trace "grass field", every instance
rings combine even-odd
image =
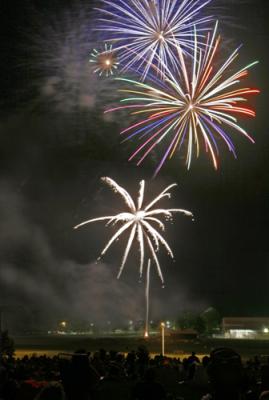
[[[161,351],[161,340],[160,336],[154,336],[148,339],[120,335],[116,335],[107,337],[103,337],[65,335],[49,335],[47,336],[20,336],[14,338],[17,356],[34,353],[52,355],[62,352],[72,352],[78,349],[83,349],[93,352],[101,348],[108,350],[114,350],[125,353],[131,350],[135,350],[142,345],[146,345],[151,354],[159,354]],[[205,339],[198,341],[181,341],[167,336],[165,339],[165,353],[170,356],[183,358],[187,354],[194,350],[200,356],[207,354],[216,347],[230,347],[237,351],[245,359],[252,357],[256,355],[263,356],[269,355],[269,341],[261,340],[242,340],[220,339]]]

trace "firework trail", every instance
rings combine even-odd
[[[202,141],[206,151],[210,153],[215,169],[219,166],[217,157],[219,153],[218,144],[219,139],[223,140],[236,158],[235,147],[227,131],[228,128],[240,133],[252,142],[255,142],[249,135],[238,123],[236,116],[242,116],[255,117],[255,112],[251,109],[240,104],[247,102],[247,96],[259,93],[259,90],[247,87],[241,88],[234,88],[242,79],[248,75],[248,69],[258,63],[256,61],[230,75],[230,66],[238,56],[239,47],[233,51],[226,61],[217,69],[214,62],[220,43],[220,36],[217,37],[217,23],[212,34],[208,33],[204,52],[199,49],[196,32],[194,36],[194,53],[189,65],[180,46],[177,46],[178,60],[176,75],[169,67],[165,66],[165,80],[155,78],[152,85],[124,78],[116,78],[130,85],[125,89],[119,90],[129,96],[120,101],[125,105],[105,111],[107,112],[123,109],[131,110],[131,115],[142,116],[140,120],[120,133],[127,136],[126,140],[137,137],[143,141],[131,156],[129,161],[140,155],[138,166],[156,146],[165,142],[166,148],[155,172],[157,174],[167,159],[172,157],[185,143],[186,147],[186,165],[189,170],[195,149],[198,158]]]
[[[104,5],[104,8],[96,8],[103,18],[99,18],[99,27],[96,29],[101,32],[107,42],[113,43],[115,49],[119,51],[120,62],[123,66],[123,70],[134,69],[138,71],[143,70],[142,77],[143,81],[152,67],[156,65],[161,72],[164,64],[170,65],[176,68],[177,64],[175,49],[175,41],[179,42],[184,54],[190,54],[194,47],[193,40],[193,30],[195,25],[198,32],[197,37],[198,44],[202,44],[200,40],[203,37],[204,31],[208,31],[207,24],[213,20],[211,16],[202,17],[201,12],[212,0],[101,0]]]
[[[146,305],[146,313],[145,324],[145,328],[144,337],[147,338],[149,337],[149,298],[150,280],[150,273],[151,263],[151,259],[148,260],[148,261],[146,277],[145,297]]]
[[[169,190],[178,185],[175,184],[169,185],[156,197],[149,204],[144,204],[145,181],[140,181],[140,188],[137,202],[135,202],[126,190],[109,177],[102,178],[102,180],[112,188],[114,192],[119,194],[124,200],[128,210],[115,215],[96,218],[85,221],[74,227],[74,230],[89,223],[101,221],[108,221],[106,226],[113,226],[118,225],[118,229],[103,249],[99,258],[105,254],[113,243],[117,241],[123,234],[128,232],[129,236],[117,277],[119,279],[121,275],[132,247],[136,238],[140,251],[140,267],[139,269],[140,277],[142,277],[144,266],[144,262],[147,252],[154,262],[159,276],[163,284],[164,281],[163,276],[159,260],[157,254],[162,244],[169,256],[173,259],[173,253],[166,240],[160,232],[165,230],[165,226],[162,219],[171,219],[173,214],[177,212],[183,213],[188,216],[192,216],[192,213],[183,209],[177,209],[155,208],[158,202],[165,198],[170,198]]]

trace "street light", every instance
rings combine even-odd
[[[165,324],[163,321],[161,324],[161,328],[162,344],[162,353],[161,351],[162,356],[164,356],[165,350],[164,338]]]
[[[61,329],[62,328],[66,328],[67,324],[67,322],[65,321],[64,321],[60,322]]]

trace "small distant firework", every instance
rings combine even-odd
[[[199,39],[203,36],[203,32],[208,30],[207,24],[212,20],[211,16],[207,17],[203,17],[199,14],[212,0],[100,0],[105,4],[104,8],[96,8],[104,16],[99,19],[100,24],[97,30],[101,31],[106,41],[113,43],[115,48],[120,54],[120,61],[124,70],[133,69],[143,71],[141,80],[145,79],[150,69],[154,66],[158,66],[159,70],[163,69],[162,64],[167,64],[176,67],[175,41],[179,42],[183,52],[189,54],[193,49],[193,30],[195,25],[198,32],[197,36]]]
[[[117,278],[120,278],[128,257],[130,251],[135,239],[137,239],[140,250],[140,276],[142,276],[144,267],[145,253],[147,247],[149,258],[153,260],[156,266],[158,274],[163,284],[164,281],[163,276],[157,254],[161,244],[167,251],[169,256],[173,258],[173,253],[164,237],[160,234],[160,230],[164,231],[165,227],[164,223],[160,217],[167,219],[171,219],[173,213],[180,212],[192,217],[192,213],[186,210],[180,209],[152,208],[161,200],[172,195],[167,191],[178,185],[173,184],[164,189],[161,193],[148,204],[144,205],[144,200],[145,180],[141,181],[137,204],[134,201],[128,192],[109,177],[105,177],[101,179],[112,188],[114,192],[119,193],[126,203],[128,210],[115,215],[96,218],[85,221],[74,227],[76,229],[82,226],[93,222],[102,221],[107,221],[107,226],[120,224],[119,228],[109,241],[101,253],[101,256],[105,255],[110,246],[120,238],[124,232],[129,231],[129,236]]]
[[[100,74],[98,75],[101,76],[104,74],[107,77],[114,74],[114,73],[118,68],[119,62],[117,61],[117,57],[115,52],[112,47],[112,45],[108,45],[106,42],[104,51],[101,52],[96,49],[93,50],[91,54],[91,59],[88,61],[94,65],[94,73]]]
[[[164,80],[155,78],[151,85],[125,78],[116,78],[129,84],[129,88],[119,91],[127,93],[129,97],[122,99],[122,103],[132,103],[108,110],[106,112],[122,109],[132,110],[131,115],[146,116],[120,133],[128,134],[127,139],[137,137],[143,141],[129,159],[131,160],[140,154],[139,165],[156,146],[165,142],[166,149],[155,171],[155,176],[168,158],[172,158],[176,151],[186,144],[186,163],[189,170],[194,150],[198,158],[200,152],[201,142],[205,145],[205,150],[210,153],[215,170],[218,166],[217,156],[219,152],[217,140],[221,138],[236,158],[234,145],[224,126],[231,128],[254,142],[247,132],[237,123],[237,119],[233,114],[254,117],[255,111],[239,104],[248,101],[246,96],[259,93],[258,89],[245,88],[233,89],[242,79],[248,75],[248,69],[258,63],[256,61],[230,75],[228,69],[238,56],[239,47],[228,58],[217,70],[214,62],[220,42],[220,36],[217,37],[217,23],[212,34],[208,33],[204,51],[199,49],[196,31],[194,35],[194,52],[189,65],[180,46],[177,46],[178,65],[176,75],[169,66],[164,65],[165,71]]]

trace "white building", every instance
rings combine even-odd
[[[269,317],[258,318],[250,317],[225,317],[222,321],[222,326],[225,337],[230,338],[236,338],[240,339],[247,338],[245,339],[265,338],[269,338]]]

